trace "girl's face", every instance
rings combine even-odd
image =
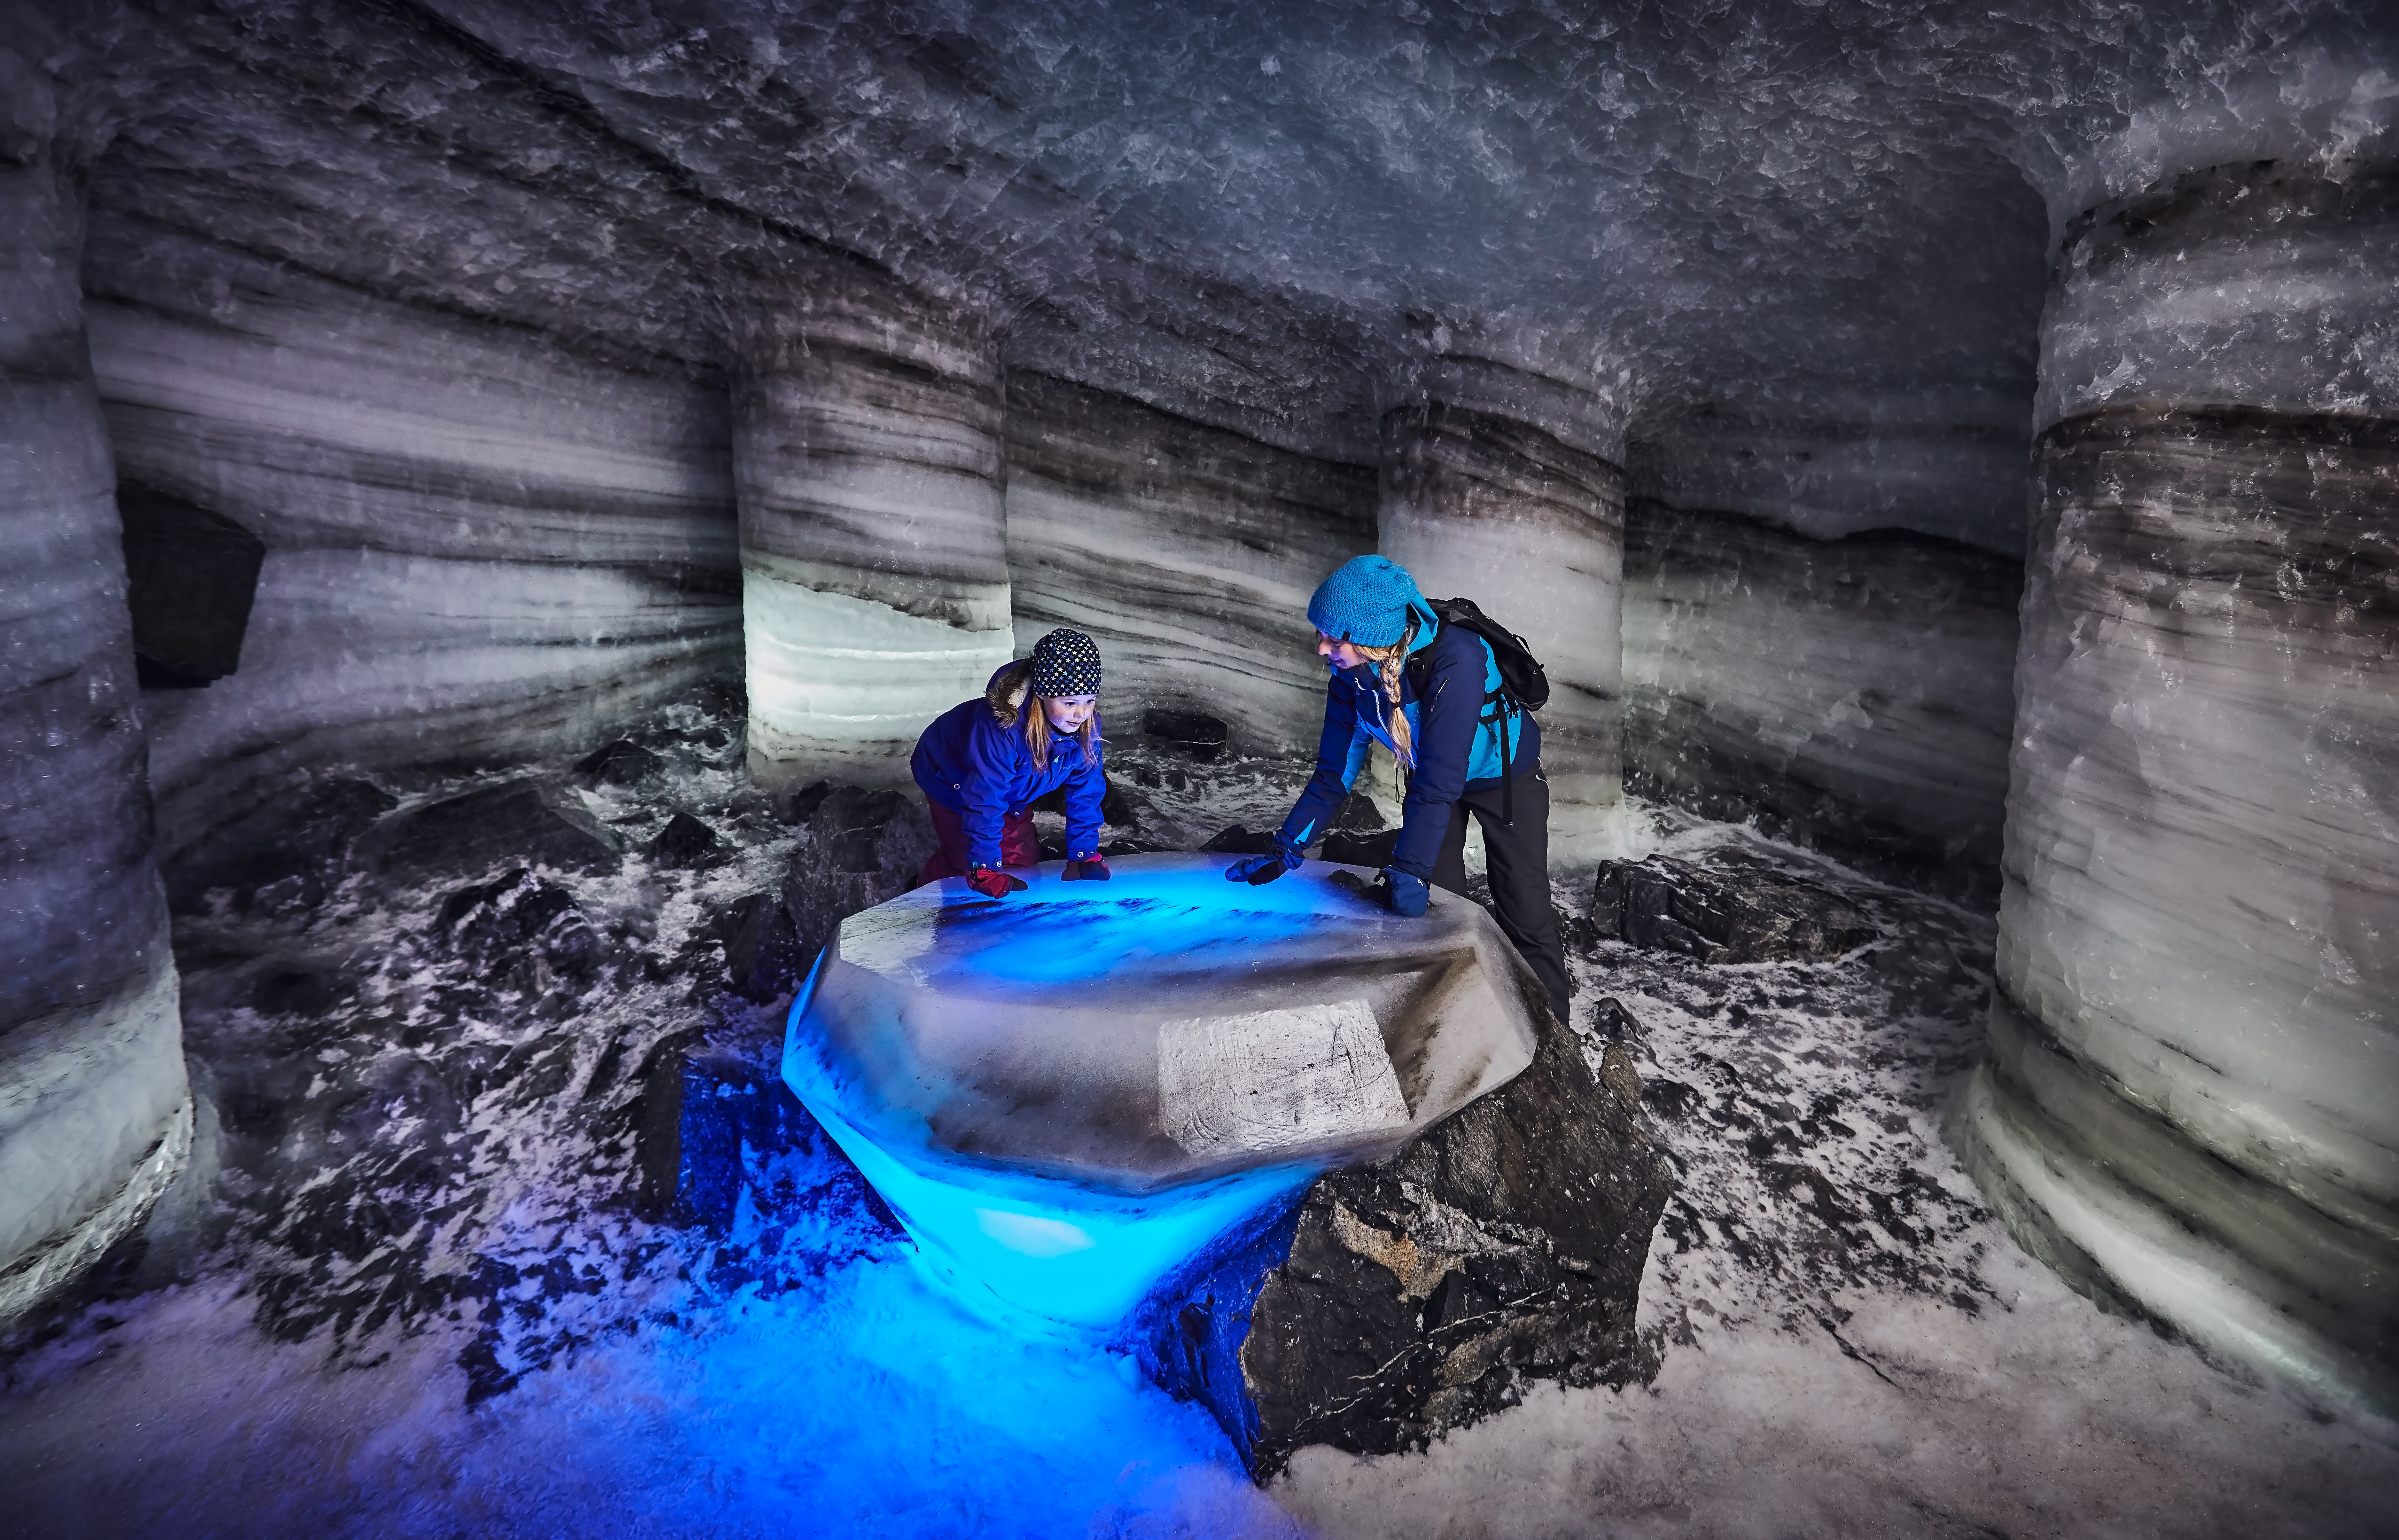
[[[1091,718],[1096,707],[1096,695],[1082,695],[1064,697],[1041,697],[1043,707],[1050,724],[1054,730],[1066,734],[1077,733]]]
[[[1337,641],[1319,631],[1318,655],[1328,659],[1338,669],[1352,669],[1366,666],[1371,660],[1365,658],[1355,644],[1346,641]]]

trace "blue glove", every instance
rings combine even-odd
[[[1227,880],[1245,882],[1253,885],[1260,885],[1273,881],[1304,864],[1304,857],[1299,847],[1289,843],[1278,834],[1277,852],[1245,858],[1231,865],[1225,872]]]
[[[1393,912],[1403,917],[1420,917],[1426,913],[1429,906],[1430,889],[1425,880],[1391,868],[1385,868],[1382,874],[1389,890],[1389,904]]]

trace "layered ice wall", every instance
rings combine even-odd
[[[1989,1061],[1974,1079],[1955,1132],[1984,1187],[2025,1242],[2087,1290],[2162,1319],[2226,1359],[2270,1369],[2326,1399],[2399,1408],[2399,166],[2287,161],[2200,169],[2094,209],[2067,224],[2044,321],[2040,419]]]
[[[739,500],[751,772],[766,784],[790,784],[827,777],[866,786],[906,783],[909,750],[927,721],[983,689],[987,677],[1013,655],[1001,442],[1005,405],[996,344],[983,322],[848,263],[809,275],[789,291],[747,300],[739,322],[741,368],[735,387],[735,470]]]
[[[1314,586],[1336,565],[1375,547],[1375,472],[1274,448],[1228,431],[1205,426],[1118,396],[1027,371],[1009,378],[1007,521],[1018,651],[1024,652],[1050,628],[1067,625],[1092,634],[1103,650],[1107,682],[1103,708],[1113,712],[1155,706],[1206,714],[1226,722],[1240,752],[1282,753],[1313,749],[1322,717],[1325,675],[1304,609]],[[1139,715],[1111,718],[1117,736],[1139,729]]]
[[[1551,785],[1552,853],[1566,855],[1603,836],[1621,800],[1621,622],[1624,495],[1621,416],[1594,396],[1493,364],[1462,365],[1430,371],[1422,399],[1394,408],[1384,419],[1379,515],[1381,552],[1409,569],[1428,596],[1471,598],[1497,621],[1521,635],[1545,666],[1552,694],[1540,715],[1542,765]]]
[[[1988,893],[1996,886],[2007,782],[2020,563],[1938,537],[1884,530],[1823,540],[1729,513],[1686,512],[1643,498],[1633,503],[1627,525],[1624,602],[1626,779],[1635,791],[1718,817],[1751,818],[1801,842],[1938,874],[1950,888]]]
[[[155,864],[142,730],[105,421],[91,378],[76,272],[84,213],[73,172],[47,140],[25,133],[51,109],[41,77],[0,49],[0,88],[10,96],[11,123],[0,141],[0,546],[7,554],[0,583],[0,1321],[5,1321],[129,1233],[187,1158],[193,1125],[164,896]]]
[[[200,689],[151,690],[146,698],[161,839],[171,870],[303,773],[322,768],[526,756],[587,742],[601,724],[731,668],[740,615],[725,399],[721,385],[680,365],[593,361],[531,330],[393,302],[125,211],[96,214],[85,267],[95,366],[123,480],[248,529],[266,546],[236,669]]]

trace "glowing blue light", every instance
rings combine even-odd
[[[956,879],[904,897],[896,903],[932,905],[972,918],[972,938],[955,952],[920,960],[931,980],[948,984],[1050,986],[1107,978],[1153,975],[1159,970],[1203,970],[1255,956],[1263,947],[1305,934],[1321,922],[1322,893],[1299,883],[1257,887],[1227,882],[1213,865],[1197,871],[1140,871],[1095,891],[1087,885],[1064,885],[1047,870],[1034,874],[1031,891],[1001,901],[980,898]]]
[[[903,1223],[918,1247],[918,1260],[934,1277],[984,1314],[1017,1312],[1069,1327],[1102,1331],[1118,1325],[1172,1271],[1245,1219],[1296,1196],[1321,1169],[1317,1164],[1275,1166],[1147,1195],[1131,1196],[945,1155],[922,1148],[887,1148],[857,1127],[809,1046],[802,1022],[811,991],[804,989],[793,1008],[783,1069],[787,1083]]]

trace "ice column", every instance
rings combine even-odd
[[[735,387],[734,444],[744,578],[744,625],[750,700],[749,766],[762,783],[787,784],[825,777],[869,786],[906,784],[912,743],[934,715],[982,691],[989,674],[1013,655],[1001,464],[1004,399],[996,343],[979,322],[915,293],[853,271],[810,278],[786,303],[754,308],[743,320],[743,371]]]
[[[1552,790],[1552,859],[1570,859],[1603,849],[1621,804],[1620,614],[1625,504],[1620,421],[1570,389],[1493,365],[1437,369],[1422,399],[1390,410],[1383,420],[1379,506],[1380,551],[1409,569],[1428,596],[1471,598],[1493,618],[1523,636],[1547,669],[1552,698],[1539,714],[1543,764]]]
[[[2165,1321],[2222,1360],[2268,1371],[2322,1399],[2399,1409],[2399,167],[2317,170],[2243,160],[2099,206],[2067,224],[2046,312],[1990,1054],[1960,1106],[1952,1134],[1994,1204],[2029,1248],[2096,1297]]]
[[[8,556],[0,582],[0,1322],[16,1315],[129,1233],[187,1159],[193,1123],[163,891],[154,863],[146,766],[108,439],[88,358],[77,277],[83,215],[79,194],[51,148],[0,135],[0,547]],[[47,101],[34,73],[0,51],[0,88],[10,92],[18,128]]]

